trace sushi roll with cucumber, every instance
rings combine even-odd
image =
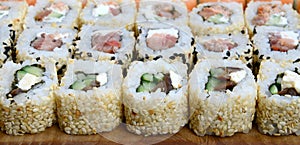
[[[122,110],[121,89],[121,84],[123,80],[121,66],[108,61],[99,61],[69,60],[67,64],[67,69],[59,87],[55,94],[56,98],[58,121],[60,129],[68,134],[79,135],[87,135],[111,131],[121,123]]]
[[[229,59],[234,60],[232,59],[240,60],[244,63],[250,68],[252,68],[252,58],[253,50],[251,42],[249,41],[249,37],[243,29],[240,33],[232,34],[231,33],[227,34],[215,34],[207,35],[196,37],[196,45],[197,59],[215,58],[216,59]]]
[[[154,61],[143,62],[137,61],[133,62],[128,71],[122,87],[123,91],[123,102],[125,110],[125,116],[127,129],[132,133],[145,136],[163,134],[175,134],[188,122],[188,104],[187,81],[187,66],[180,62],[169,63],[162,59]]]
[[[82,11],[81,15],[80,16],[80,22],[83,24],[87,24],[103,26],[115,28],[125,28],[131,31],[133,27],[135,22],[135,17],[137,9],[136,10],[136,5],[135,0],[90,0]]]
[[[137,17],[137,24],[138,26],[142,26],[147,23],[147,21],[163,23],[176,26],[187,26],[188,24],[188,12],[185,3],[180,0],[167,0],[163,1],[153,0],[143,0],[139,2],[139,11]]]
[[[158,23],[152,23],[151,25],[142,27],[139,28],[139,34],[136,45],[137,57],[138,60],[155,60],[161,58],[172,61],[181,61],[184,63],[191,63],[192,59],[192,54],[194,50],[194,39],[189,28],[187,26],[175,27],[169,25]]]
[[[76,35],[76,31],[69,29],[57,29],[49,27],[43,27],[45,28],[28,29],[24,30],[22,34],[20,36],[17,42],[16,49],[17,57],[17,61],[20,62],[29,59],[35,59],[39,60],[42,56],[46,58],[51,58],[55,60],[60,63],[65,63],[68,57],[72,56],[72,52],[73,46],[72,48],[73,39],[74,39]]]
[[[23,19],[24,19],[27,9],[27,7],[26,2],[22,1],[0,1],[0,25],[2,26],[7,25],[5,26],[9,25],[10,28],[15,31],[19,34],[21,32],[22,28]]]
[[[244,20],[243,9],[242,4],[235,2],[207,2],[209,3],[204,3],[200,4],[189,13],[190,19],[189,24],[191,28],[194,35],[195,35],[218,34],[234,32],[239,32],[244,29]]]
[[[299,27],[299,16],[296,11],[292,8],[292,4],[284,4],[280,1],[265,2],[261,2],[257,1],[255,2],[251,1],[253,2],[248,3],[247,9],[245,10],[245,14],[246,24],[250,34],[252,35],[255,31],[257,32],[259,31],[254,29],[257,27],[264,26],[272,26],[280,28],[285,28],[293,30],[294,29],[298,29]]]
[[[300,99],[300,90],[299,86],[300,80],[300,64],[283,61],[279,62],[271,61],[262,61],[259,73],[257,77],[258,91],[258,101],[256,122],[258,126],[258,130],[262,133],[276,136],[293,134],[300,135],[300,115],[299,113],[300,109],[299,105]]]
[[[34,28],[46,27],[63,28],[69,28],[73,29],[74,27],[78,27],[77,22],[78,24],[78,18],[81,8],[81,1],[79,0],[70,0],[66,1],[60,0],[40,0],[35,3],[35,5],[28,6],[28,12],[25,18],[25,22],[24,27],[25,29]]]
[[[191,73],[189,79],[189,102],[191,118],[190,118],[189,127],[199,136],[210,135],[214,135],[223,137],[227,136],[231,136],[238,132],[247,133],[251,130],[254,117],[257,93],[256,90],[256,85],[253,74],[249,68],[239,60],[206,59],[205,60],[198,62]]]
[[[254,35],[252,39],[253,41],[254,46],[254,50],[253,54],[254,54],[255,67],[259,68],[260,63],[262,60],[266,60],[273,59],[277,61],[285,60],[286,61],[294,61],[298,59],[300,54],[300,45],[299,47],[300,39],[300,35],[299,30],[287,30],[283,28],[269,27],[264,26],[257,28],[257,34]]]
[[[1,75],[0,82],[0,126],[1,130],[10,135],[22,135],[26,133],[33,134],[38,133],[44,131],[47,127],[51,127],[56,121],[56,117],[55,113],[56,107],[53,92],[56,87],[57,83],[57,79],[55,65],[52,60],[47,60],[47,62],[34,62],[26,61],[21,64],[16,64],[11,61],[6,62],[0,70]]]
[[[75,51],[75,57],[78,58],[88,60],[112,60],[117,61],[121,64],[129,64],[133,58],[133,54],[135,43],[134,33],[128,31],[124,28],[120,29],[115,29],[104,27],[98,26],[84,25],[81,29],[81,31],[78,36],[80,39],[78,43],[77,48]]]

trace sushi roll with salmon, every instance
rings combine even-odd
[[[223,137],[227,136],[231,136],[238,132],[247,133],[251,130],[254,117],[257,92],[254,77],[250,69],[239,60],[206,59],[197,63],[190,75],[189,80],[189,102],[191,118],[190,118],[189,127],[199,136],[210,135],[214,135]]]
[[[167,0],[163,1],[153,0],[143,0],[141,1],[140,2],[139,11],[137,17],[137,24],[138,26],[142,26],[147,25],[147,21],[153,22],[164,23],[175,26],[187,26],[188,24],[188,13],[187,8],[184,3],[180,0]]]
[[[22,1],[0,1],[0,24],[3,28],[4,24],[6,26],[8,26],[18,34],[21,32],[22,28],[23,20],[25,16],[27,9],[27,7],[26,2]]]
[[[299,62],[295,63],[288,62],[284,61],[279,62],[271,61],[262,61],[259,73],[257,77],[258,91],[258,101],[256,122],[258,126],[258,130],[262,133],[276,136],[293,134],[300,135],[300,115],[299,113],[300,109],[299,105],[300,99],[300,90],[299,86],[300,80],[300,66]]]
[[[98,26],[84,25],[81,29],[81,31],[78,36],[80,39],[77,46],[77,50],[75,50],[75,57],[80,59],[91,60],[111,60],[116,61],[120,64],[129,64],[133,58],[133,54],[135,43],[134,33],[128,31],[124,28],[116,29]]]
[[[197,59],[215,58],[216,59],[229,59],[234,60],[232,59],[240,60],[250,68],[252,68],[252,55],[253,50],[251,42],[249,41],[249,37],[245,32],[245,31],[240,32],[242,33],[230,34],[232,33],[226,34],[214,34],[196,37],[196,45]]]
[[[296,11],[292,9],[292,4],[283,4],[279,1],[266,2],[262,2],[256,1],[257,2],[252,2],[248,3],[247,9],[245,11],[246,24],[250,34],[254,34],[255,30],[257,32],[259,31],[254,29],[261,26],[271,26],[293,30],[299,28],[299,16]]]
[[[186,64],[191,63],[192,59],[192,54],[194,50],[194,39],[189,28],[187,26],[175,27],[159,23],[152,23],[152,25],[145,27],[139,27],[139,35],[137,39],[136,49],[137,53],[138,60],[155,60],[161,58],[171,61],[181,61]]]
[[[180,62],[169,63],[162,59],[154,61],[143,62],[137,61],[133,62],[124,81],[122,88],[123,90],[123,102],[125,110],[126,126],[129,131],[135,134],[147,136],[151,135],[168,134],[175,134],[188,122],[188,109],[187,76],[187,66]]]
[[[82,11],[81,15],[80,16],[80,22],[83,24],[87,24],[103,26],[115,28],[125,28],[129,30],[132,30],[134,26],[135,21],[135,17],[137,9],[136,8],[136,4],[134,0],[90,0]]]
[[[20,62],[29,59],[35,59],[39,60],[42,56],[48,58],[52,58],[58,62],[62,64],[66,62],[67,58],[71,57],[73,39],[74,39],[76,35],[76,31],[69,29],[57,29],[49,27],[43,27],[45,28],[27,29],[23,31],[23,32],[20,36],[17,42],[16,48],[17,52],[17,61]]]
[[[121,66],[112,63],[108,61],[98,61],[100,62],[77,60],[69,60],[67,64],[67,69],[59,87],[55,94],[56,98],[58,121],[60,129],[68,134],[79,135],[85,135],[111,131],[121,123],[122,109],[121,91],[122,75]]]
[[[53,92],[56,87],[57,83],[57,79],[55,65],[52,60],[48,60],[44,62],[36,62],[26,61],[21,64],[16,64],[11,61],[6,62],[0,70],[1,75],[0,82],[0,126],[1,130],[10,135],[22,135],[26,133],[33,134],[38,133],[44,131],[47,127],[51,127],[55,123],[56,119],[55,111],[56,109],[55,100],[53,94]]]
[[[253,39],[254,49],[254,56],[255,66],[253,67],[259,68],[259,65],[262,60],[266,60],[273,59],[277,61],[283,61],[281,60],[290,61],[294,61],[298,59],[300,54],[300,45],[299,47],[300,39],[300,35],[299,30],[287,30],[283,28],[278,28],[273,26],[269,27],[264,26],[262,27],[257,28],[257,34],[254,35],[252,39]]]
[[[68,28],[73,29],[74,27],[78,27],[78,18],[81,8],[81,1],[77,0],[70,0],[66,1],[60,0],[40,0],[35,3],[35,5],[28,6],[28,12],[25,18],[25,20],[24,29],[35,28],[45,27],[64,28]]]
[[[237,32],[239,32],[244,29],[244,20],[243,9],[242,4],[234,2],[209,2],[211,3],[206,3],[200,4],[189,13],[190,19],[189,24],[191,28],[194,35],[218,34]]]

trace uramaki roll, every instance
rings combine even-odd
[[[299,76],[300,65],[298,62],[294,63],[285,61],[278,62],[272,61],[262,61],[259,73],[257,77],[258,91],[258,102],[256,122],[258,126],[258,130],[262,133],[276,136],[293,134],[300,135],[300,118],[299,113],[300,109],[299,104],[300,100],[299,95],[299,84],[300,74]]]
[[[57,106],[58,122],[61,130],[62,130],[68,134],[85,135],[111,131],[121,123],[122,110],[121,95],[122,74],[121,67],[108,61],[98,61],[100,62],[77,60],[69,60],[67,66],[67,70],[64,77],[62,78],[59,90],[57,90],[55,94]]]
[[[55,113],[56,109],[55,100],[53,94],[54,90],[57,85],[57,78],[55,65],[53,61],[49,60],[44,62],[34,62],[26,61],[21,64],[16,64],[11,61],[6,62],[0,70],[1,75],[0,84],[0,126],[1,130],[8,134],[13,135],[21,135],[27,133],[33,134],[38,133],[44,131],[47,127],[51,127],[56,121],[56,115]]]
[[[210,135],[214,135],[223,137],[227,136],[231,136],[238,132],[248,133],[252,127],[252,122],[254,118],[256,99],[257,94],[256,85],[253,74],[249,68],[239,60],[206,59],[197,63],[190,75],[189,82],[189,102],[191,118],[190,118],[189,127],[199,136]]]
[[[190,19],[189,24],[191,28],[194,35],[216,34],[226,34],[234,32],[239,32],[244,29],[244,20],[243,9],[242,4],[234,2],[212,2],[208,3],[204,3],[200,4],[189,13]]]
[[[188,121],[188,104],[187,81],[187,66],[179,62],[169,63],[164,60],[160,59],[156,61],[140,62],[139,61],[133,62],[124,81],[122,88],[123,90],[123,100],[125,111],[126,125],[128,130],[133,133],[140,135],[144,135],[173,134],[177,133]]]

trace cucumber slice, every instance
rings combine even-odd
[[[83,80],[82,79],[83,83],[87,86],[91,86],[89,85],[94,81],[96,80],[93,78],[87,78]]]
[[[210,70],[210,74],[212,77],[216,77],[217,78],[222,75],[224,74],[224,70],[221,68],[214,68]]]
[[[154,75],[154,79],[158,82],[162,80],[163,80],[164,76],[164,74],[160,73]]]
[[[146,90],[150,92],[156,85],[155,83],[151,82],[144,82],[143,85]]]
[[[41,68],[34,66],[26,66],[22,69],[26,72],[29,73],[38,77],[42,77],[43,75],[44,70]]]
[[[210,91],[214,91],[217,85],[218,86],[221,82],[221,81],[213,77],[209,77],[208,81],[205,87],[206,90]]]
[[[28,73],[26,71],[20,70],[18,71],[17,72],[17,78],[19,81]]]
[[[218,14],[214,15],[208,18],[207,20],[210,22],[212,22],[216,24],[227,23],[228,23],[229,19],[224,17],[223,14]]]
[[[141,85],[137,88],[136,92],[143,92],[147,91],[147,89],[146,91],[143,85]]]
[[[70,87],[72,89],[77,90],[81,90],[86,87],[86,86],[85,82],[81,81],[82,80],[78,80],[74,82]]]
[[[273,94],[278,94],[279,91],[278,90],[277,86],[274,84],[272,84],[269,89],[269,90],[271,93],[271,94],[275,95]]]
[[[65,15],[52,11],[54,12],[50,13],[48,17],[51,17],[58,18],[58,19],[64,16]]]
[[[153,75],[148,73],[146,73],[142,75],[141,79],[148,82],[152,82],[153,80]]]

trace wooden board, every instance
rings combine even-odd
[[[113,131],[114,136],[119,139],[126,140],[122,143],[128,143],[136,145],[140,145],[147,144],[155,142],[159,145],[186,145],[207,144],[211,145],[218,144],[259,144],[263,145],[272,144],[280,144],[278,145],[287,144],[300,144],[300,136],[291,135],[289,136],[280,136],[278,137],[259,134],[255,126],[248,134],[238,133],[231,137],[226,137],[224,138],[212,136],[197,137],[192,131],[185,127],[178,133],[174,135],[167,138],[166,140],[157,142],[158,141],[153,141],[158,138],[144,137],[139,136],[133,141],[131,137],[127,137],[127,135],[132,136],[128,134],[118,134],[120,126],[119,128]],[[6,143],[11,144],[41,144],[39,143],[46,144],[94,144],[115,145],[119,144],[109,140],[102,136],[106,136],[108,134],[100,135],[80,136],[68,135],[59,130],[58,126],[53,126],[53,127],[46,129],[46,131],[42,133],[33,135],[15,136],[10,136],[0,132],[0,144]]]

